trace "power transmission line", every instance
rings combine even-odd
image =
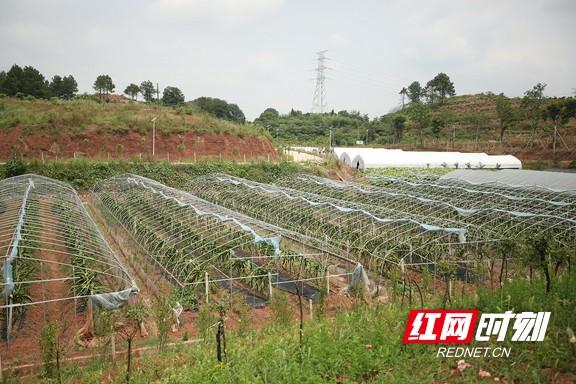
[[[316,112],[323,113],[326,111],[326,97],[325,80],[327,79],[325,75],[325,70],[329,68],[325,66],[326,55],[324,54],[328,51],[325,50],[317,52],[317,66],[315,70],[316,72],[316,79],[315,88],[312,105],[312,112]]]

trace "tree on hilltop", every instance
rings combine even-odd
[[[410,102],[415,103],[420,103],[422,95],[422,88],[419,82],[415,81],[409,85],[407,90],[407,94],[410,101]]]
[[[128,95],[133,101],[137,100],[137,97],[140,92],[140,87],[137,85],[133,83],[132,83],[126,87],[124,91],[124,94]]]
[[[153,102],[154,100],[154,94],[156,93],[156,89],[151,81],[147,80],[148,81],[143,81],[140,86],[140,92],[146,102]]]
[[[163,92],[162,101],[164,104],[172,106],[177,105],[184,103],[185,98],[183,94],[180,89],[176,88],[178,87],[166,86]]]
[[[106,97],[114,91],[115,87],[114,83],[109,75],[99,75],[95,81],[93,87],[98,93],[101,102],[106,95]]]

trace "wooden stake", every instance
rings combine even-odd
[[[310,319],[313,319],[313,303],[312,299],[309,299],[309,307]]]
[[[115,339],[115,335],[116,334],[112,333],[111,338],[111,355],[112,361],[115,361],[116,350]]]
[[[209,303],[209,277],[208,272],[205,272],[205,289],[206,303]]]
[[[271,272],[268,272],[268,276],[269,290],[269,298],[272,299],[273,295],[272,277],[272,276]]]

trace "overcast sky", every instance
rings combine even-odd
[[[331,0],[107,0],[89,1],[67,0],[0,0],[0,68],[7,70],[12,64],[33,65],[47,76],[72,74],[77,80],[81,92],[89,92],[97,74],[109,74],[116,85],[116,92],[121,93],[128,84],[149,79],[163,86],[179,86],[188,101],[200,96],[219,97],[238,104],[250,120],[270,105],[284,114],[292,108],[309,111],[312,105],[316,51],[328,50],[326,94],[328,109],[358,110],[373,117],[383,115],[399,103],[399,89],[414,80],[425,83],[439,72],[446,72],[454,82],[457,94],[478,93],[486,90],[517,97],[537,82],[547,82],[546,95],[570,95],[576,87],[576,1],[572,0],[393,1]]]

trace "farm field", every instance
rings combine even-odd
[[[4,0],[0,10],[0,384],[379,384],[576,384],[576,53],[573,42],[576,0],[450,2],[403,1],[319,2],[272,0],[207,0],[78,1]]]
[[[23,175],[1,180],[0,219],[3,224],[3,265],[13,265],[13,276],[3,275],[3,289],[9,289],[13,277],[15,294],[2,296],[4,339],[1,352],[3,375],[12,381],[125,382],[127,373],[131,382],[217,382],[414,382],[487,382],[572,382],[576,366],[574,336],[576,304],[573,262],[576,239],[576,197],[570,193],[440,180],[438,175],[421,170],[389,171],[343,181],[326,177],[340,171],[316,166],[280,170],[276,165],[242,165],[218,162],[180,168],[159,164],[110,164],[73,182],[80,187],[94,180],[90,190],[78,194],[70,185],[43,176]],[[508,359],[483,358],[466,360],[469,365],[462,369],[456,358],[436,358],[436,346],[402,345],[401,340],[409,308],[477,309],[483,312],[552,311],[546,339],[540,343],[503,343],[513,349]],[[143,171],[148,177],[122,171]],[[26,164],[51,173],[50,168]],[[79,165],[91,171],[90,162]]]

